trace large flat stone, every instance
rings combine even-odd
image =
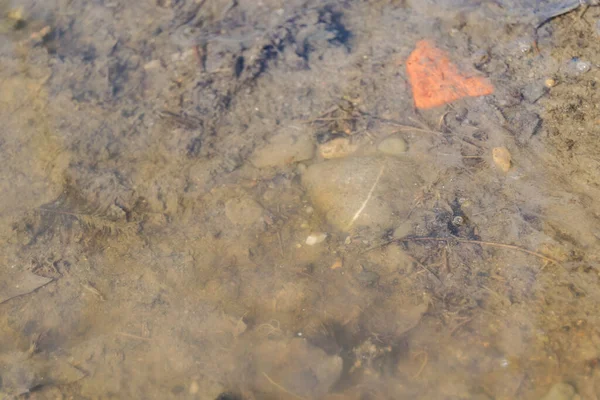
[[[347,231],[354,227],[365,226],[376,229],[389,229],[407,217],[411,207],[418,181],[410,164],[391,157],[363,157],[328,161],[310,166],[304,174],[302,181],[315,207],[326,216],[328,222],[340,231]]]

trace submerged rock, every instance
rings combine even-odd
[[[348,138],[336,138],[320,145],[319,148],[319,152],[322,157],[326,159],[344,158],[354,153],[358,149],[358,145],[352,144]]]
[[[382,141],[378,146],[378,151],[382,153],[387,155],[398,156],[404,153],[408,150],[408,146],[406,142],[403,138],[395,136],[390,136]]]
[[[382,304],[367,310],[364,315],[364,324],[371,332],[377,332],[381,335],[387,337],[398,337],[416,327],[420,322],[422,317],[427,311],[428,307],[427,303],[423,303],[416,305],[402,305],[404,299],[399,296],[396,297],[388,299]]]
[[[571,400],[576,398],[576,392],[573,386],[567,383],[561,382],[560,383],[556,383],[542,399],[543,400]]]
[[[257,168],[265,168],[282,166],[296,162],[307,160],[313,158],[314,154],[314,145],[310,136],[306,132],[301,131],[297,132],[285,132],[277,134],[270,139],[268,144],[254,152],[249,161]]]
[[[334,355],[327,355],[324,351],[309,344],[303,339],[295,338],[288,341],[266,342],[256,348],[254,358],[256,360],[257,378],[255,385],[259,392],[268,394],[274,398],[285,399],[290,398],[306,398],[314,399],[323,397],[339,379],[342,371],[343,363],[341,357]]]
[[[353,227],[364,226],[376,229],[387,229],[393,226],[408,215],[411,206],[417,179],[411,166],[391,157],[378,158],[374,157],[338,159],[311,165],[303,175],[302,180],[316,209],[325,214],[328,222],[341,231],[347,231]]]
[[[240,225],[251,225],[260,221],[263,215],[263,208],[255,201],[251,197],[243,196],[245,197],[231,199],[226,202],[225,207],[225,212],[227,217],[233,224]]]

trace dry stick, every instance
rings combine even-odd
[[[305,398],[296,394],[292,392],[291,392],[270,378],[264,371],[263,374],[268,381],[276,387],[286,393],[298,399],[302,400],[306,400]]]
[[[446,242],[455,241],[460,243],[475,244],[492,247],[510,249],[522,252],[527,254],[532,255],[543,260],[554,264],[562,267],[562,265],[556,260],[539,253],[529,250],[519,246],[507,244],[484,241],[463,239],[459,238],[444,238],[422,237],[410,237],[408,238],[399,239],[393,240],[398,242],[415,241],[441,241]]]

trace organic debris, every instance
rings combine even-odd
[[[406,61],[406,67],[412,89],[415,106],[420,109],[427,109],[443,105],[465,97],[472,97],[488,95],[494,93],[494,87],[486,78],[471,75],[461,71],[451,62],[447,53],[439,49],[430,41],[423,40],[418,42],[415,49]]]

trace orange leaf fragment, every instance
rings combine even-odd
[[[418,42],[415,49],[407,59],[406,66],[409,79],[412,89],[415,106],[420,109],[426,109],[440,106],[464,97],[473,97],[493,94],[494,86],[484,77],[469,75],[462,72],[451,62],[446,52],[436,48],[430,41],[423,40]]]

